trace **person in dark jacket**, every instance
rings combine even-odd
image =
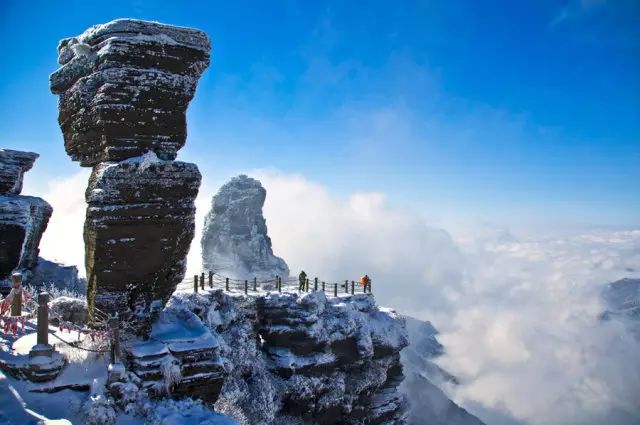
[[[307,276],[305,272],[303,271],[301,271],[299,275],[299,291],[304,291],[305,289],[306,282]]]

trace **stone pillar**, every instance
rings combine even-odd
[[[46,292],[42,292],[38,294],[37,329],[37,345],[33,347],[29,353],[29,357],[32,358],[38,356],[44,356],[51,357],[53,354],[53,347],[48,342],[49,325],[48,310],[49,294]]]
[[[84,228],[85,260],[88,289],[87,300],[91,316],[95,307],[125,319],[141,304],[148,309],[154,299],[165,303],[185,276],[186,257],[195,231],[195,201],[202,177],[196,165],[174,160],[186,141],[186,110],[195,93],[199,78],[209,65],[211,44],[207,34],[198,30],[132,19],[118,19],[89,29],[80,35],[62,40],[58,46],[58,61],[62,67],[50,76],[51,91],[59,97],[59,122],[68,155],[82,166],[93,168],[85,195],[88,206]]]
[[[12,289],[14,296],[12,301],[10,315],[13,316],[22,316],[22,273],[13,273],[11,277],[12,283]]]
[[[119,324],[119,320],[117,316],[111,316],[108,320],[108,324],[110,332],[111,344],[111,361],[108,368],[107,384],[122,380],[125,376],[126,371],[120,359],[120,347]]]

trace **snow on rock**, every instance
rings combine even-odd
[[[6,149],[0,149],[0,193],[8,193],[18,195],[21,193],[23,182],[23,174],[32,168],[35,161],[39,156],[38,153],[18,151]]]
[[[221,187],[218,193],[213,197],[211,210],[206,217],[201,243],[203,265],[205,269],[217,271],[233,277],[244,279],[256,277],[260,279],[272,278],[275,276],[288,277],[289,269],[283,259],[274,255],[271,240],[267,234],[267,228],[262,209],[266,198],[266,191],[258,181],[243,174],[232,179]]]
[[[0,239],[0,280],[8,278],[13,270],[18,270],[29,273],[37,264],[39,243],[52,213],[52,207],[41,198],[9,194],[1,194],[0,199]]]
[[[57,326],[61,321],[66,322],[70,322],[79,325],[84,325],[87,321],[88,315],[87,304],[85,300],[81,299],[64,296],[62,296],[52,300],[49,304],[49,318],[51,323]]]
[[[362,294],[330,300],[321,292],[300,295],[288,293],[268,293],[256,296],[234,295],[218,289],[203,294],[177,293],[170,300],[167,308],[192,312],[207,326],[211,334],[219,343],[218,352],[225,370],[224,383],[215,403],[216,410],[236,419],[240,424],[404,424],[406,413],[405,397],[396,390],[403,377],[399,353],[408,343],[404,320],[391,310],[378,308],[372,296]]]
[[[155,151],[161,159],[173,160],[186,139],[186,109],[194,94],[200,76],[210,63],[210,41],[204,31],[132,19],[118,19],[108,23],[91,27],[79,36],[62,40],[58,47],[58,62],[63,66],[50,76],[51,91],[59,96],[59,123],[64,135],[65,147],[69,155],[84,166],[92,166],[104,161],[118,161],[142,154],[146,151]]]
[[[189,310],[180,306],[168,305],[159,315],[152,327],[149,340],[134,342],[126,347],[131,370],[145,382],[145,387],[153,394],[168,394],[176,397],[191,396],[200,398],[206,401],[215,401],[221,388],[224,371],[222,361],[219,356],[219,341],[195,314]]]
[[[86,280],[79,277],[77,265],[67,265],[47,260],[41,257],[39,257],[28,285],[33,287],[47,289],[53,288],[58,290],[74,292],[82,295],[86,294]]]
[[[155,300],[166,301],[184,276],[186,263],[185,258],[195,231],[195,208],[194,201],[198,192],[201,176],[196,166],[190,163],[157,160],[153,153],[115,163],[108,162],[97,165],[92,172],[86,194],[86,199],[88,206],[84,232],[86,251],[87,280],[93,285],[90,289],[95,296],[89,297],[90,307],[92,302],[100,309],[107,312],[125,312],[140,304],[147,307]]]
[[[8,286],[8,278],[13,271],[19,271],[23,273],[26,281],[30,277],[31,271],[36,265],[38,257],[38,247],[41,239],[53,210],[47,202],[40,198],[20,195],[22,187],[23,174],[31,168],[39,155],[35,153],[0,149],[0,236],[0,284],[5,294]]]
[[[93,316],[94,306],[108,313],[117,312],[127,318],[131,312],[147,311],[154,300],[166,301],[184,276],[187,252],[194,234],[195,200],[202,176],[195,164],[173,161],[186,139],[186,110],[195,93],[198,80],[209,64],[210,41],[206,34],[198,30],[132,19],[120,19],[89,28],[79,36],[62,40],[58,47],[60,69],[50,76],[51,91],[59,96],[59,121],[68,154],[83,166],[92,166],[93,170],[85,196],[88,205],[84,229],[85,253],[88,288],[89,315]]]

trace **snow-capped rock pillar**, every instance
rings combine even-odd
[[[199,78],[210,63],[210,40],[203,31],[132,19],[120,19],[92,27],[78,36],[62,40],[58,47],[60,68],[50,76],[51,91],[59,96],[59,121],[67,153],[82,166],[94,167],[85,196],[88,205],[84,233],[90,321],[96,307],[108,313],[119,313],[123,319],[132,311],[146,312],[155,300],[166,302],[184,276],[187,255],[195,230],[195,201],[202,177],[196,165],[173,160],[186,141],[186,109],[194,95]]]
[[[263,215],[263,208],[267,193],[259,181],[243,174],[233,178],[221,187],[217,194],[213,197],[210,211],[206,217],[201,241],[202,251],[202,260],[204,268],[240,280],[249,279],[270,280],[277,276],[289,277],[289,268],[283,259],[274,255],[271,240],[268,235],[266,221]]]

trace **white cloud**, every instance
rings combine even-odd
[[[53,212],[40,244],[40,256],[49,260],[54,260],[62,263],[77,265],[81,275],[85,275],[84,264],[84,253],[83,228],[86,211],[86,205],[84,196],[90,173],[90,169],[83,169],[77,173],[65,178],[51,180],[45,187],[26,187],[23,193],[35,196],[40,196],[52,205]]]
[[[640,413],[640,365],[637,361],[640,345],[627,334],[623,326],[614,322],[603,323],[597,318],[602,311],[599,295],[602,284],[640,272],[640,231],[596,232],[537,240],[520,240],[508,232],[480,233],[474,237],[454,241],[447,232],[429,227],[418,216],[390,207],[381,193],[357,193],[345,198],[336,197],[325,188],[300,176],[284,175],[270,170],[251,174],[261,180],[268,192],[265,213],[275,252],[285,258],[294,272],[303,268],[311,275],[332,280],[356,277],[366,272],[372,276],[377,300],[404,313],[432,320],[443,333],[441,339],[448,351],[441,364],[462,379],[463,384],[450,390],[452,397],[490,422],[497,412],[528,424],[574,424],[627,423]]]

